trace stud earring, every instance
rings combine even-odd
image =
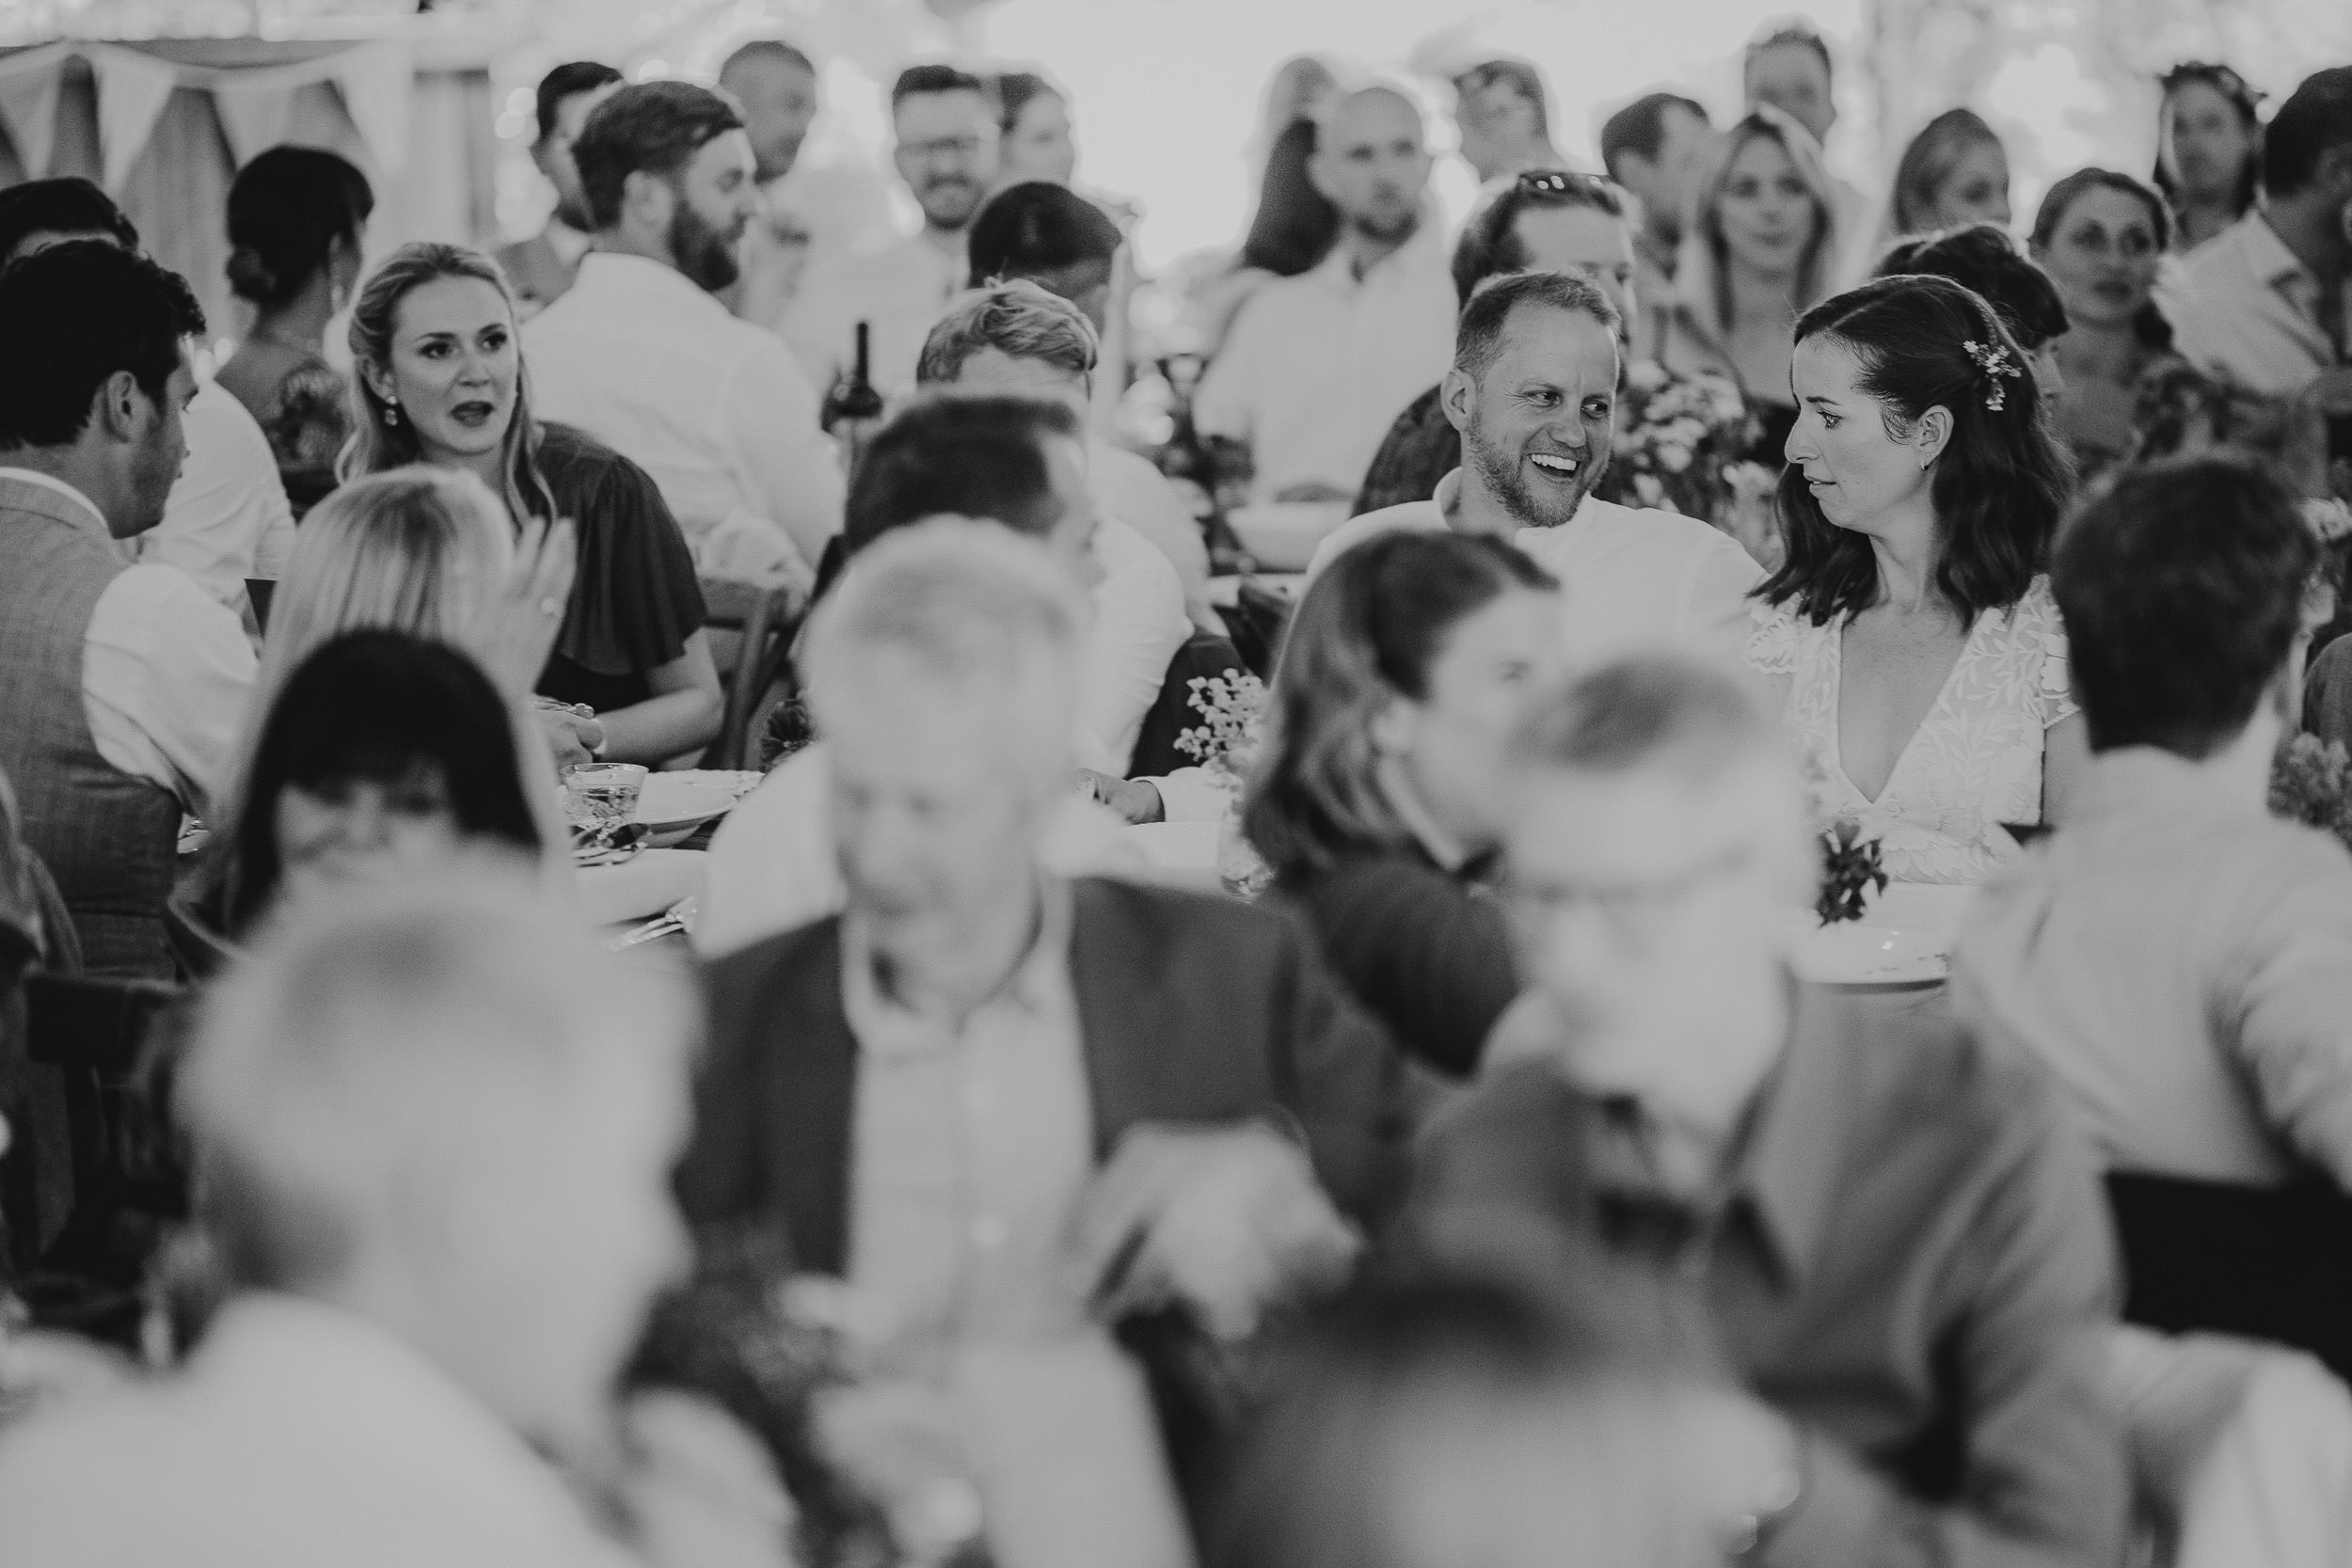
[[[398,404],[389,404],[385,407],[383,415],[384,421],[388,428],[395,428],[401,423]]]

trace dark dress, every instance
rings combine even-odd
[[[556,645],[536,687],[540,695],[605,711],[626,708],[652,696],[649,673],[680,657],[691,636],[704,626],[705,607],[689,546],[655,483],[639,466],[576,428],[548,421],[541,425],[538,461],[559,515],[574,518],[578,531],[578,571]]]
[[[295,521],[338,486],[336,463],[350,433],[347,381],[324,359],[313,355],[290,369],[269,390],[259,405],[241,396],[269,442]]]
[[[1448,1077],[1466,1078],[1476,1069],[1491,1027],[1519,993],[1502,910],[1473,874],[1450,875],[1417,847],[1359,853],[1321,870],[1286,877],[1276,883],[1275,895],[1302,911],[1328,966],[1408,1053]]]

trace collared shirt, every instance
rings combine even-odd
[[[139,562],[118,574],[100,594],[84,639],[83,690],[87,722],[99,755],[110,766],[174,792],[185,810],[200,813],[222,786],[242,728],[256,673],[256,657],[238,619],[175,565]],[[36,485],[67,497],[93,533],[113,543],[100,510],[76,488],[43,472],[0,466],[0,478]]]
[[[2122,1543],[2128,1490],[2122,1435],[2104,1393],[2115,1291],[2112,1239],[2089,1159],[2052,1088],[2027,1062],[1981,1047],[1956,1026],[1823,990],[1799,987],[1784,1058],[1752,1111],[1736,1159],[1712,1203],[1676,1197],[1650,1157],[1657,1131],[1637,1109],[1580,1091],[1548,1060],[1508,1066],[1470,1092],[1423,1138],[1410,1236],[1481,1255],[1499,1239],[1553,1243],[1627,1264],[1629,1277],[1679,1277],[1697,1297],[1734,1373],[1797,1424],[1806,1445],[1806,1490],[1763,1558],[1773,1565],[1866,1562],[1882,1567],[2111,1563]]]
[[[136,561],[177,566],[232,612],[240,612],[246,601],[247,578],[259,577],[264,540],[277,544],[294,527],[290,506],[268,439],[245,406],[215,380],[200,388],[185,409],[186,459],[167,497],[162,524],[129,542]]]
[[[1097,436],[1088,437],[1089,483],[1099,511],[1130,526],[1161,550],[1175,569],[1188,607],[1205,606],[1209,563],[1202,528],[1166,476],[1146,457]]]
[[[0,1511],[9,1560],[53,1568],[109,1568],[167,1561],[176,1568],[619,1568],[632,1560],[597,1534],[555,1473],[487,1409],[405,1342],[357,1316],[293,1296],[252,1293],[237,1297],[220,1313],[183,1372],[58,1405],[0,1441]]]
[[[636,255],[594,251],[583,260],[574,288],[524,325],[525,344],[539,417],[579,426],[644,467],[659,484],[703,570],[755,577],[790,562],[805,569],[840,525],[845,484],[831,444],[818,427],[818,400],[800,366],[773,333],[733,317],[723,305],[668,265]]]
[[[1553,529],[1517,527],[1511,541],[1561,580],[1565,594],[1565,641],[1571,661],[1587,665],[1645,648],[1675,646],[1725,669],[1740,669],[1749,633],[1748,594],[1762,581],[1762,571],[1735,540],[1702,522],[1665,512],[1631,509],[1588,497],[1568,523]],[[1354,517],[1322,540],[1308,568],[1310,583],[1344,549],[1380,533],[1396,530],[1486,531],[1466,517],[1461,469],[1446,475],[1432,500],[1400,505]]]
[[[946,305],[964,285],[967,266],[961,245],[951,253],[920,232],[882,247],[810,267],[784,315],[781,330],[821,395],[853,368],[856,324],[869,324],[869,380],[886,399],[913,388],[923,343]]]
[[[1117,773],[1125,774],[1143,723],[1167,680],[1169,663],[1193,633],[1176,568],[1146,538],[1114,515],[1100,516],[1090,548],[1103,574],[1090,592],[1095,615],[1080,672],[1080,721]]]
[[[1953,996],[1973,1022],[2030,1048],[2068,1090],[2105,1161],[2122,1170],[2217,1181],[2279,1182],[2313,1164],[2352,1189],[2352,858],[2328,835],[2270,816],[2260,799],[2239,799],[2197,765],[2154,748],[2128,748],[2094,757],[2062,830],[1984,885],[1955,947]]]
[[[2321,317],[2322,284],[2281,240],[2258,208],[2189,254],[2159,291],[2159,302],[2173,325],[2176,349],[2194,364],[2220,371],[2253,391],[2273,396],[2297,393],[2322,372],[2347,361],[2341,323],[2334,341]]]
[[[958,1024],[911,1008],[891,994],[863,924],[851,910],[842,926],[843,1006],[859,1048],[853,1117],[849,1283],[887,1304],[899,1335],[949,1346],[969,1338],[1027,1340],[1064,1337],[1084,1324],[1085,1291],[1070,1278],[1064,1254],[1073,1216],[1093,1169],[1093,1114],[1070,966],[1073,900],[1067,883],[1042,877],[1036,938],[1003,986]]]
[[[1250,445],[1255,464],[1253,496],[1267,500],[1290,486],[1319,483],[1349,497],[1357,493],[1389,427],[1400,412],[1443,374],[1452,363],[1457,309],[1441,228],[1425,218],[1411,239],[1358,278],[1344,244],[1309,273],[1267,284],[1244,307],[1198,388],[1193,413],[1202,435],[1232,436]]]

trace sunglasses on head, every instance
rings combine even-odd
[[[1599,176],[1558,170],[1529,170],[1517,175],[1518,190],[1530,197],[1558,198],[1590,203],[1613,190],[1610,182]]]

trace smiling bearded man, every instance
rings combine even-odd
[[[1454,362],[1438,389],[1443,412],[1462,437],[1466,463],[1440,482],[1434,499],[1366,514],[1344,524],[1323,542],[1308,570],[1310,578],[1354,543],[1393,529],[1451,530],[1507,538],[1555,574],[1566,591],[1568,655],[1580,665],[1646,649],[1675,647],[1724,669],[1738,669],[1749,630],[1749,594],[1763,575],[1738,543],[1703,522],[1668,513],[1630,509],[1591,498],[1612,452],[1621,318],[1602,291],[1581,276],[1532,271],[1495,277],[1474,292],[1459,316]]]

